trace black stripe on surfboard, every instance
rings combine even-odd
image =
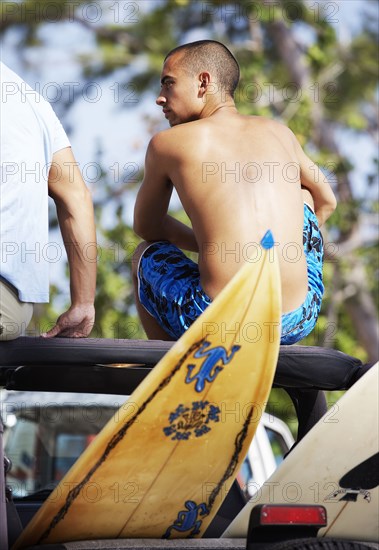
[[[211,493],[207,503],[207,514],[201,514],[208,517],[217,497],[227,480],[232,477],[238,465],[244,442],[246,439],[248,432],[248,427],[254,411],[254,406],[252,406],[240,432],[236,435],[234,443],[235,447],[232,457],[218,483]],[[244,320],[250,307],[251,303],[254,298],[258,284],[262,275],[263,267],[268,257],[268,251],[260,265],[260,272],[256,280],[256,284],[244,312],[242,316],[242,321]],[[234,344],[236,337],[231,342],[229,351]],[[208,390],[205,394],[204,399],[210,389],[209,387]],[[271,318],[273,312],[271,308]],[[162,538],[167,538],[164,534]],[[267,250],[272,247],[267,247]],[[266,360],[268,353],[267,349]]]
[[[254,410],[254,406],[252,406],[240,432],[237,435],[235,439],[235,450],[232,457],[230,462],[227,467],[223,476],[215,488],[212,492],[209,498],[208,503],[209,510],[211,509],[217,496],[225,482],[233,475],[238,465],[240,455],[242,451],[243,444],[247,436],[248,430],[248,426],[252,417]],[[266,353],[266,362],[268,353]],[[270,319],[273,312],[271,311]]]
[[[187,358],[199,348],[206,339],[205,337],[194,343],[180,359],[169,375],[164,379],[158,387],[141,406],[136,414],[114,435],[101,456],[78,485],[69,491],[65,502],[50,523],[48,527],[38,540],[39,543],[47,538],[59,522],[63,520],[72,504],[79,495],[84,486],[88,483],[93,475],[97,470],[105,461],[110,453],[124,437],[130,427],[153,400],[160,391],[167,386],[174,376],[180,369]],[[223,476],[212,493],[214,497],[211,504],[213,506],[214,501],[223,484],[233,473],[238,463],[238,457],[242,449],[242,445],[247,435],[248,420],[250,420],[253,413],[253,406],[248,417],[240,433],[235,437],[235,443],[238,439],[241,443],[237,456],[235,451],[230,462],[227,467]],[[244,312],[242,316],[242,320],[245,318],[249,309],[251,302],[254,298],[262,273],[263,267],[268,256],[268,251],[260,265],[260,272],[256,279],[256,284]],[[122,531],[136,511],[134,511],[123,526]],[[153,480],[151,486],[155,485]],[[231,345],[235,342],[235,337]]]
[[[79,484],[70,490],[63,505],[54,517],[47,528],[38,540],[39,543],[47,538],[52,531],[65,516],[73,503],[80,493],[83,488],[90,480],[93,475],[106,460],[111,452],[124,437],[129,429],[146,408],[154,399],[159,392],[168,385],[174,376],[179,370],[188,357],[198,349],[204,341],[204,337],[202,339],[194,343],[182,356],[171,372],[159,385],[139,408],[136,414],[122,426],[118,432],[114,435],[107,445],[103,453]]]
[[[240,449],[235,460],[236,451],[234,452],[231,460],[227,467],[225,472],[213,491],[214,497],[212,501],[212,505],[223,484],[233,473],[238,463],[238,456],[240,455],[241,449]],[[263,268],[268,256],[268,251],[265,255],[260,263],[260,271],[256,279],[254,288],[252,290],[251,294],[241,318],[242,322],[244,320],[249,310],[251,303],[255,296],[258,285],[262,275]],[[145,495],[148,494],[163,470],[171,459],[181,441],[177,441],[171,452],[167,458],[147,490],[145,491]],[[138,508],[142,505],[144,498],[143,496],[140,501],[118,532],[118,537],[119,537],[137,512]],[[237,336],[235,335],[228,349],[228,353],[233,346]],[[208,393],[211,387],[207,387],[209,388],[203,392],[203,399],[206,399]],[[242,432],[244,432],[244,427],[236,437],[235,442]],[[234,470],[230,470],[231,466],[235,461]],[[202,341],[207,342],[208,333]],[[203,515],[209,516],[210,508],[208,508],[208,513]],[[246,432],[242,442],[243,442],[247,434],[247,427]],[[254,411],[250,411],[251,416]],[[226,472],[230,472],[227,476]]]
[[[249,310],[251,303],[255,296],[257,287],[261,278],[264,264],[267,257],[267,252],[260,264],[260,272],[256,278],[256,282],[241,318],[242,322],[244,320]],[[149,493],[157,480],[159,478],[162,471],[166,466],[175,452],[181,441],[177,441],[173,447],[171,452],[163,464],[148,488],[145,492],[145,495]],[[137,512],[138,508],[143,504],[144,498],[143,496],[138,504],[118,532],[117,538],[119,538],[122,533]],[[225,472],[221,479],[212,493],[214,493],[214,498],[212,502],[212,505],[224,482],[231,476],[233,472],[226,476]],[[231,460],[227,467],[226,472],[230,472],[231,463],[233,463],[236,452],[234,452]],[[210,385],[203,393],[202,399],[206,399],[206,398],[210,389]],[[235,335],[228,349],[228,353],[234,344],[237,336]],[[207,333],[202,341],[206,342],[209,335]],[[208,508],[208,513],[203,515],[209,516],[210,508]],[[236,465],[238,462],[238,457],[241,451],[239,451],[237,458]],[[236,437],[236,441],[239,435],[239,433]],[[244,432],[242,428],[241,433]],[[235,464],[234,469],[237,468]],[[244,438],[246,438],[246,433]],[[221,481],[225,479],[225,481]]]

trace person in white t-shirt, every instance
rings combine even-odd
[[[41,336],[87,337],[93,327],[95,316],[94,301],[96,281],[96,237],[92,199],[79,170],[65,132],[50,104],[4,64],[0,63],[0,164],[1,168],[0,197],[0,340],[11,340],[23,334],[32,317],[34,304],[49,301],[49,265],[57,260],[62,252],[57,243],[49,243],[48,232],[48,196],[52,197],[56,206],[58,220],[69,262],[71,307],[59,317],[54,327]]]

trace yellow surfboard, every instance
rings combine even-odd
[[[279,269],[271,232],[262,239],[261,258],[244,266],[202,315],[177,342],[144,380],[128,400],[128,406],[120,409],[81,456],[59,484],[29,524],[15,545],[17,549],[30,545],[104,538],[175,538],[200,537],[211,522],[228,491],[245,456],[266,403],[271,387],[279,351],[281,306]]]

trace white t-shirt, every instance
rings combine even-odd
[[[70,146],[66,133],[49,103],[4,64],[0,62],[0,163],[1,169],[0,192],[0,275],[17,288],[20,301],[37,303],[49,301],[49,264],[57,260],[57,255],[61,253],[52,242],[49,246],[48,235],[48,176],[53,154],[59,150]]]

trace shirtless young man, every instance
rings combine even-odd
[[[282,291],[282,344],[292,344],[309,334],[315,325],[320,309],[323,293],[322,273],[323,247],[319,228],[336,208],[336,201],[329,184],[317,166],[306,156],[292,132],[280,123],[259,116],[245,116],[238,113],[233,98],[239,79],[239,68],[236,60],[224,45],[213,41],[200,41],[175,48],[166,56],[161,77],[161,92],[155,103],[161,106],[171,128],[154,136],[147,149],[144,179],[136,200],[134,224],[134,231],[145,240],[137,249],[134,257],[133,270],[138,312],[148,337],[155,339],[177,339],[204,310],[244,263],[257,256],[257,247],[267,229],[271,229],[276,243],[280,264]],[[191,229],[168,215],[169,202],[174,186],[192,225]],[[180,249],[199,252],[198,265],[188,259]]]

